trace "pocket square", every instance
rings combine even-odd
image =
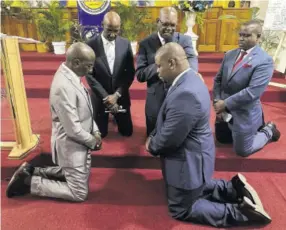
[[[252,65],[247,63],[246,62],[243,66],[243,68],[247,68],[252,67]]]

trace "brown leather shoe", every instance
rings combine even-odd
[[[247,179],[241,174],[239,173],[231,179],[232,184],[237,193],[237,197],[242,200],[244,196],[251,200],[251,202],[255,204],[256,205],[261,206],[263,209],[263,206],[258,194],[257,193],[253,187],[247,182]]]
[[[249,219],[249,222],[260,224],[269,224],[272,220],[270,216],[268,214],[261,206],[255,205],[255,204],[251,202],[251,200],[246,197],[243,197],[243,201],[240,205],[239,208],[244,215]]]
[[[278,141],[281,135],[280,131],[279,131],[276,126],[273,122],[269,122],[265,125],[267,126],[272,130],[273,136],[272,134],[272,138],[271,140],[276,142],[277,141]]]

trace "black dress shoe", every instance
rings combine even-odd
[[[262,203],[257,193],[253,187],[248,183],[246,179],[242,174],[238,173],[237,175],[233,177],[231,181],[234,188],[236,190],[238,199],[242,200],[244,196],[251,200],[251,202],[255,204],[256,205],[263,207]]]
[[[280,131],[279,131],[276,126],[273,122],[269,122],[265,125],[267,126],[271,129],[272,133],[273,133],[272,138],[271,140],[276,142],[277,141],[278,141],[281,135]]]
[[[29,171],[28,163],[25,162],[19,167],[13,175],[7,187],[6,194],[7,197],[10,198],[14,196],[19,196],[24,195],[28,193],[30,193],[30,187],[31,175]]]
[[[251,202],[251,200],[246,197],[243,197],[243,201],[239,206],[239,208],[244,215],[250,220],[247,220],[251,223],[264,224],[269,224],[272,220],[270,216],[268,214],[261,206],[255,205],[255,204]]]

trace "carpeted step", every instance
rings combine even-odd
[[[53,76],[51,75],[25,75],[24,80],[25,81],[26,93],[28,98],[48,98],[49,96],[50,86],[52,82]],[[265,92],[262,97],[262,102],[286,102],[286,88],[276,87],[270,85]],[[135,79],[132,85],[130,90],[131,98],[134,100],[145,100],[147,92],[146,91],[146,83],[140,83]],[[208,78],[204,78],[205,82],[208,87],[211,96],[212,96],[213,80],[212,78]],[[280,79],[278,81],[275,77],[272,82],[275,82],[286,85],[286,80]],[[84,78],[83,81],[88,88],[88,85]],[[2,84],[4,88],[4,79],[2,79]]]
[[[22,52],[21,55],[21,60],[24,62],[28,61],[35,62],[43,62],[52,61],[64,62],[65,60],[65,55],[56,55],[52,53],[46,53],[28,52]],[[202,63],[221,63],[222,60],[224,55],[223,53],[199,53],[199,62]]]
[[[54,60],[50,60],[52,61],[34,61],[36,62],[28,61],[23,61],[22,64],[23,73],[25,76],[28,75],[43,75],[41,76],[50,75],[54,75],[59,66],[61,62]],[[220,63],[210,62],[212,63],[205,63],[199,62],[199,71],[205,79],[206,78],[214,78],[217,73],[220,67]],[[275,71],[273,75],[273,78],[280,78],[285,79],[285,75],[282,74],[276,71]]]
[[[115,169],[93,168],[91,171],[88,200],[82,204],[74,203],[45,198],[34,197],[29,195],[11,199],[5,198],[5,192],[8,182],[1,181],[1,225],[3,229],[11,230],[18,229],[49,229],[74,230],[78,229],[83,230],[87,229],[102,230],[171,230],[210,230],[215,228],[195,224],[182,222],[173,220],[168,214],[167,205],[165,195],[164,184],[160,170],[147,170]],[[243,173],[251,185],[256,189],[263,203],[264,208],[268,212],[272,219],[272,223],[264,227],[251,226],[246,229],[255,229],[272,230],[285,229],[286,223],[286,219],[284,214],[286,211],[286,203],[285,199],[286,195],[286,179],[285,174],[271,173]],[[236,173],[230,172],[215,172],[214,178],[222,178],[228,180]],[[233,229],[241,230],[246,228],[238,227]],[[10,178],[13,172],[5,175]]]
[[[103,142],[103,149],[93,153],[93,167],[140,168],[153,168],[157,169],[161,166],[158,158],[153,157],[145,151],[145,124],[144,101],[132,100],[132,113],[134,128],[133,136],[129,138],[121,137],[117,132],[117,128],[111,121],[109,124],[109,133]],[[216,143],[216,170],[221,171],[226,171],[230,170],[239,171],[261,171],[286,172],[286,139],[284,138],[286,127],[286,118],[285,114],[286,108],[285,103],[269,103],[263,105],[266,122],[270,120],[275,122],[281,131],[282,135],[279,141],[275,143],[271,143],[260,151],[247,158],[238,157],[233,151],[231,146],[226,146]],[[28,99],[31,121],[31,125],[33,132],[41,135],[41,140],[39,146],[29,160],[36,162],[45,162],[45,164],[51,164],[50,147],[51,121],[48,99]],[[1,120],[2,129],[1,132],[2,140],[9,140],[13,139],[13,127],[12,120]],[[9,117],[9,111],[7,102],[2,104],[2,117]],[[7,165],[8,162],[17,163],[17,161],[6,160],[6,155],[2,155],[2,162]],[[214,126],[214,112],[212,109],[211,121],[212,129]],[[39,153],[43,153],[41,156]]]

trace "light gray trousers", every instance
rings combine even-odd
[[[91,164],[91,156],[88,152],[86,165],[81,166],[73,168],[69,167],[59,167],[35,168],[31,181],[31,194],[34,195],[46,197],[57,198],[77,202],[82,202],[86,200],[88,195],[88,186]],[[67,182],[59,181],[65,179]]]

